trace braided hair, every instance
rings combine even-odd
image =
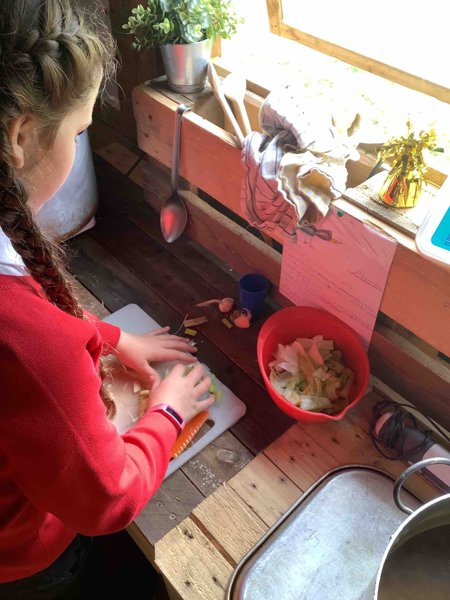
[[[48,300],[65,312],[83,319],[83,311],[76,298],[68,275],[63,266],[61,250],[40,231],[29,207],[26,186],[20,181],[15,169],[8,135],[9,127],[13,120],[23,115],[34,115],[40,126],[40,140],[43,146],[50,149],[64,117],[87,98],[98,82],[98,77],[102,72],[104,80],[113,74],[115,65],[115,46],[112,38],[97,16],[78,9],[72,0],[1,0],[0,5],[0,226],[32,276],[41,286]],[[115,413],[115,405],[103,384],[101,394],[109,417]],[[100,372],[103,379],[105,369],[101,363]]]

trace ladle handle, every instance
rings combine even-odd
[[[172,160],[171,182],[171,186],[173,191],[177,191],[178,187],[179,171],[180,142],[180,140],[182,115],[190,109],[183,104],[181,104],[176,108],[175,118],[174,135],[173,139]]]
[[[435,457],[433,458],[425,459],[414,464],[407,468],[397,479],[394,486],[394,491],[393,491],[395,503],[399,509],[408,514],[412,514],[413,510],[404,504],[400,497],[400,491],[406,479],[412,474],[419,470],[437,464],[445,464],[450,466],[450,459],[442,457]]]

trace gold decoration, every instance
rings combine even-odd
[[[414,207],[417,203],[421,193],[424,173],[427,166],[423,154],[425,150],[433,152],[443,152],[442,148],[436,148],[436,133],[433,128],[427,132],[422,131],[416,136],[412,130],[412,125],[409,119],[407,125],[407,136],[394,137],[389,140],[381,147],[378,158],[380,163],[387,160],[392,163],[392,167],[388,174],[386,179],[380,190],[379,195],[382,201],[395,208],[407,208]]]

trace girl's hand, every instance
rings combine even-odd
[[[200,412],[206,410],[214,403],[215,399],[213,395],[209,395],[205,400],[198,400],[209,390],[211,383],[211,379],[207,377],[205,367],[198,362],[189,373],[185,374],[186,369],[185,365],[179,364],[173,367],[169,374],[157,385],[153,386],[150,393],[149,407],[162,403],[170,405],[187,422]]]
[[[160,377],[156,372],[149,364],[149,362],[160,361],[177,361],[185,363],[192,363],[197,360],[191,354],[197,352],[196,348],[189,344],[189,340],[175,335],[169,334],[169,327],[165,327],[141,335],[137,335],[122,331],[120,337],[116,350],[116,355],[121,362],[141,375],[146,381],[150,381],[154,385],[160,383]]]

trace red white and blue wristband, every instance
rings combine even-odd
[[[170,405],[161,403],[151,407],[148,412],[158,412],[164,414],[176,427],[179,434],[184,429],[186,422]]]

